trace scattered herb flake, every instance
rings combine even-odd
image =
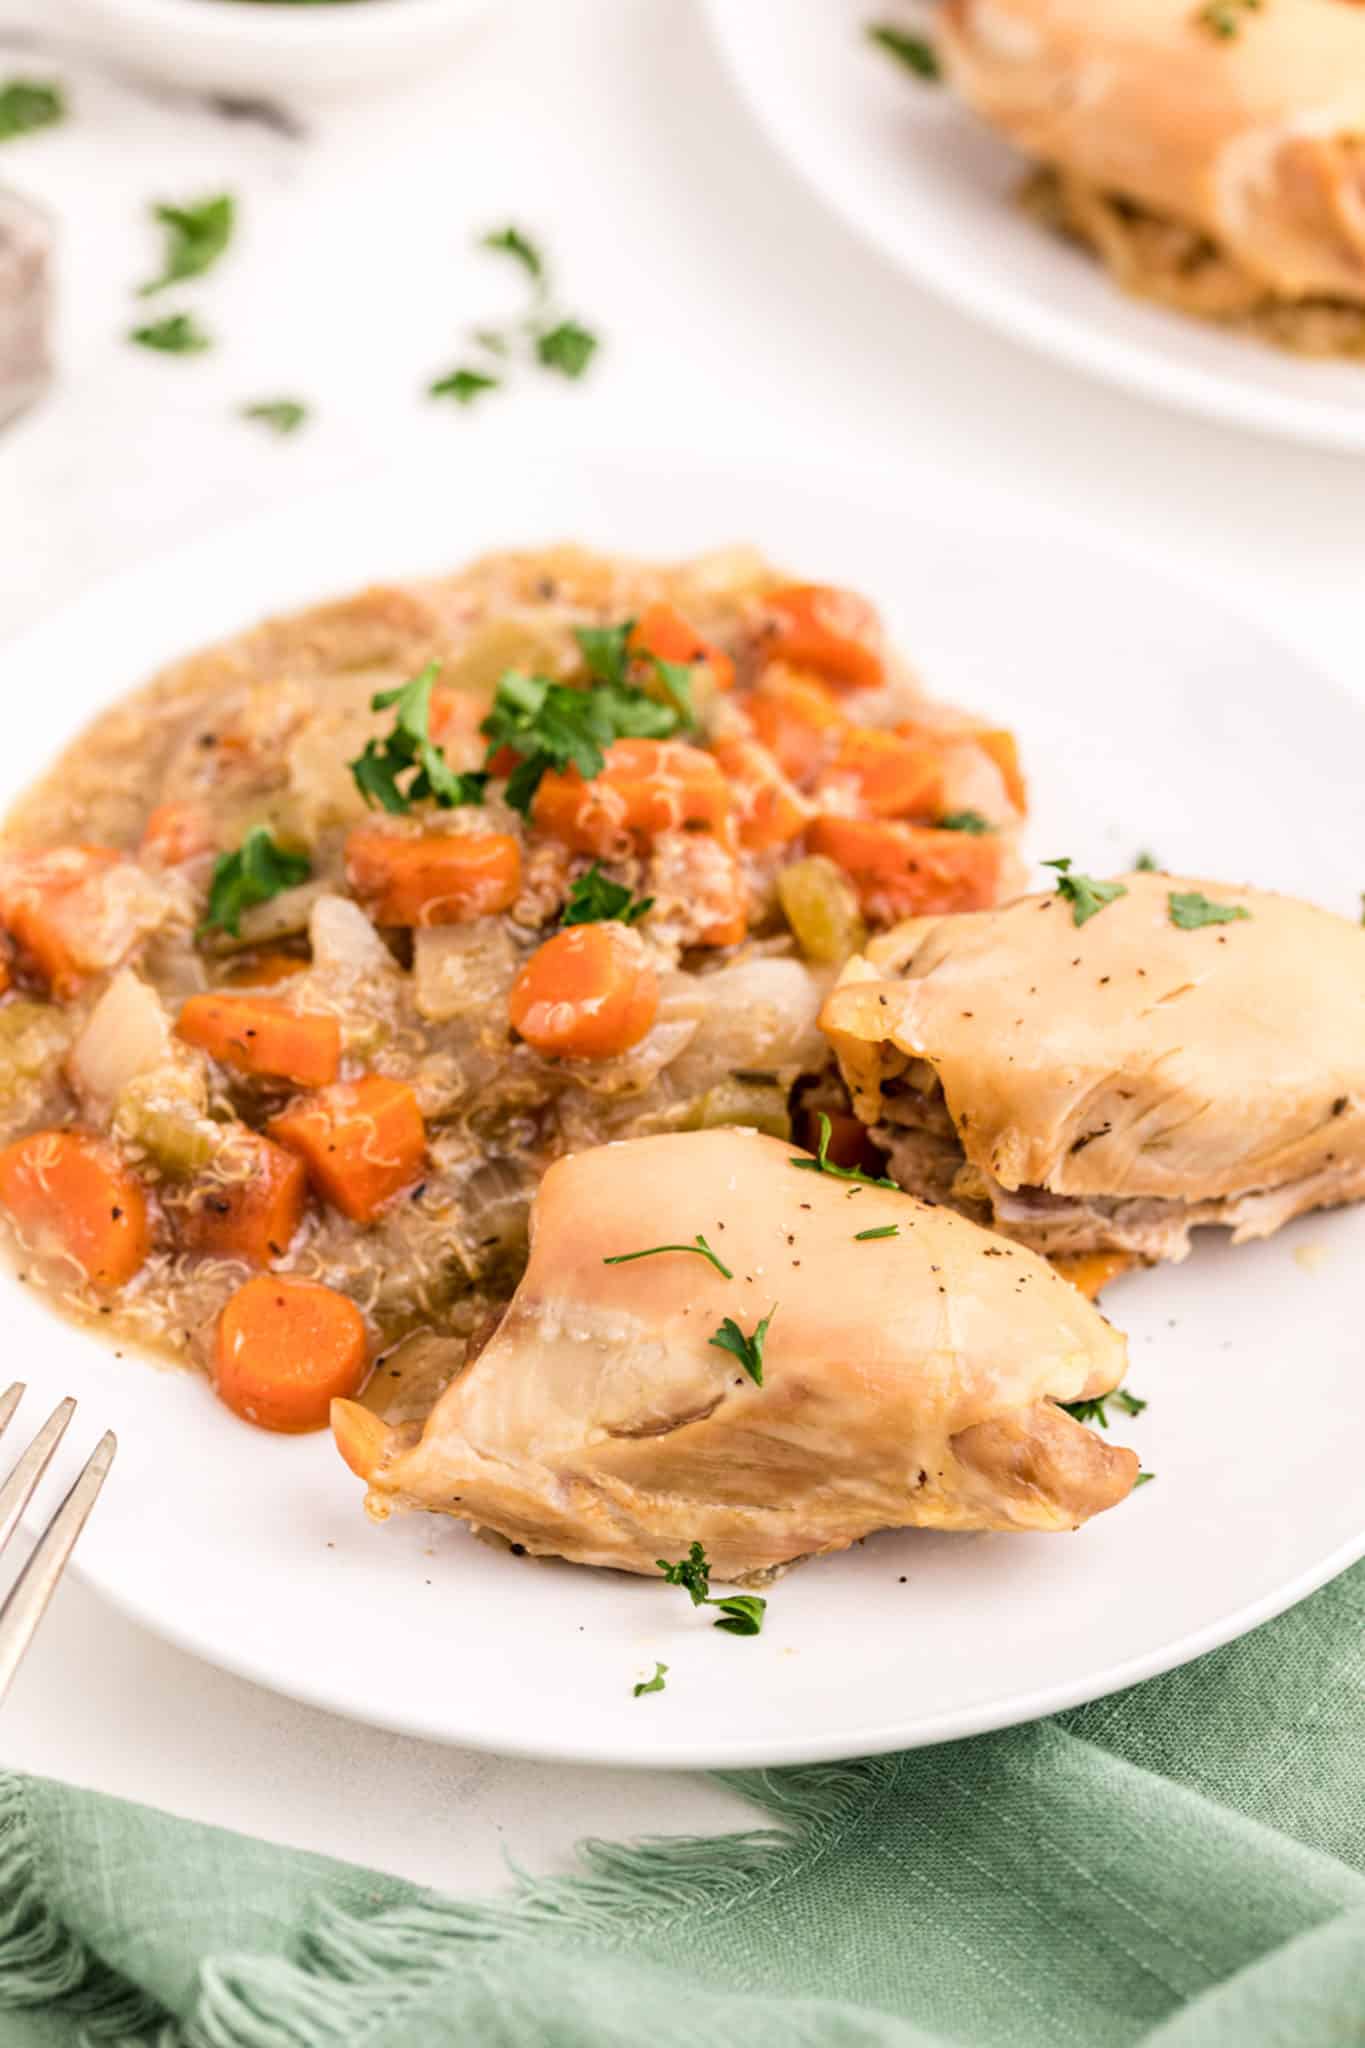
[[[490,742],[485,766],[505,745],[523,758],[507,783],[506,801],[515,809],[527,814],[543,775],[550,769],[563,770],[573,765],[587,781],[599,775],[605,764],[605,750],[616,737],[667,737],[677,731],[681,720],[677,710],[617,681],[597,682],[586,691],[519,671],[508,671],[500,680],[491,711],[479,728]]]
[[[994,829],[980,813],[970,809],[944,815],[937,820],[938,829],[957,831],[977,836],[988,834]]]
[[[197,326],[192,314],[181,312],[131,330],[128,338],[137,345],[161,352],[173,354],[187,354],[201,352],[213,346],[211,337]]]
[[[1088,1424],[1093,1422],[1102,1428],[1108,1429],[1107,1403],[1113,1401],[1129,1416],[1140,1415],[1149,1404],[1147,1400],[1134,1396],[1125,1389],[1120,1388],[1102,1396],[1072,1403],[1058,1404],[1077,1421]]]
[[[162,273],[139,288],[139,296],[150,296],[175,283],[205,274],[225,251],[233,233],[236,207],[230,194],[219,194],[187,208],[161,203],[152,207],[153,218],[166,229],[166,248]]]
[[[428,385],[428,397],[449,397],[462,406],[470,405],[485,392],[499,388],[501,380],[480,370],[462,366]]]
[[[1057,894],[1072,905],[1074,923],[1078,928],[1111,903],[1128,893],[1124,884],[1102,881],[1084,874],[1071,872],[1073,862],[1068,858],[1043,861],[1043,866],[1058,870]]]
[[[242,407],[242,416],[248,420],[261,423],[280,436],[292,435],[308,419],[308,407],[300,401],[287,399],[254,402]]]
[[[1153,1471],[1140,1470],[1134,1481],[1134,1489],[1150,1482],[1157,1476]]]
[[[921,36],[908,32],[894,24],[869,23],[866,30],[869,39],[895,57],[916,76],[926,82],[938,82],[942,76],[941,64],[933,44]]]
[[[654,1675],[647,1681],[637,1682],[633,1688],[633,1697],[637,1698],[646,1694],[661,1692],[666,1689],[665,1680],[669,1666],[662,1662],[656,1661]]]
[[[704,1604],[709,1594],[709,1566],[703,1546],[699,1541],[693,1541],[685,1558],[672,1563],[660,1558],[655,1562],[668,1584],[680,1586],[689,1592],[694,1606]]]
[[[1249,918],[1250,914],[1243,906],[1216,904],[1200,892],[1170,892],[1167,898],[1170,922],[1179,929],[1192,930],[1212,925],[1220,925]]]
[[[869,1229],[856,1233],[853,1241],[866,1241],[890,1238],[898,1235],[899,1226],[892,1224]]]
[[[1138,852],[1133,863],[1136,872],[1160,872],[1160,864],[1155,855],[1145,849]]]
[[[536,354],[541,365],[574,379],[581,377],[587,369],[598,346],[597,337],[572,320],[566,320],[538,335],[536,339]]]
[[[431,692],[439,674],[439,663],[433,662],[407,683],[371,697],[371,710],[395,709],[394,729],[381,740],[371,736],[361,754],[349,763],[352,776],[366,803],[398,816],[410,810],[413,804],[430,798],[443,808],[482,803],[488,776],[482,770],[458,773],[450,767],[441,748],[429,738]],[[408,777],[405,788],[399,778]]]
[[[655,1561],[668,1584],[680,1586],[688,1592],[694,1606],[711,1605],[721,1612],[713,1626],[735,1635],[754,1636],[761,1632],[767,1603],[764,1597],[752,1595],[737,1595],[711,1598],[710,1593],[710,1567],[702,1543],[693,1541],[686,1557],[672,1564],[662,1558]]]
[[[718,1607],[722,1616],[713,1623],[716,1628],[740,1636],[756,1636],[761,1632],[767,1604],[765,1597],[753,1595],[740,1595],[715,1599],[706,1603]]]
[[[537,247],[512,224],[502,229],[481,236],[480,245],[487,250],[508,254],[524,267],[533,279],[540,280],[544,274],[543,258]]]
[[[630,926],[642,919],[653,905],[653,897],[634,898],[629,888],[614,882],[604,875],[595,861],[587,872],[572,883],[561,923],[566,926],[603,921],[619,921]]]
[[[1238,36],[1246,14],[1259,11],[1263,0],[1206,0],[1196,10],[1195,21],[1218,39],[1230,39]]]
[[[763,1352],[769,1326],[777,1308],[776,1304],[757,1324],[752,1336],[746,1336],[733,1317],[725,1317],[717,1330],[708,1340],[709,1345],[723,1350],[735,1357],[757,1387],[763,1386]]]
[[[698,1234],[691,1244],[667,1244],[619,1255],[604,1257],[603,1263],[610,1265],[628,1262],[665,1253],[693,1253],[707,1259],[724,1278],[731,1281],[734,1277],[733,1273],[721,1260],[702,1235]]]
[[[279,848],[266,828],[260,825],[249,832],[235,852],[221,856],[216,863],[210,884],[207,913],[198,930],[201,935],[217,927],[235,937],[239,935],[241,914],[250,906],[268,901],[278,894],[309,879],[312,870],[307,857]]]
[[[0,86],[0,141],[9,140],[59,122],[65,117],[66,108],[62,90],[53,83],[15,78]]]
[[[827,1157],[832,1128],[828,1115],[822,1111],[818,1113],[820,1132],[816,1158],[791,1157],[788,1162],[800,1170],[813,1171],[848,1180],[871,1185],[897,1189],[898,1184],[890,1178],[871,1176],[857,1168],[840,1166],[829,1161]]]

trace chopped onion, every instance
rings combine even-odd
[[[322,894],[313,901],[307,923],[314,971],[356,977],[395,970],[394,959],[365,912],[351,899],[332,894]]]
[[[816,1071],[826,1063],[827,1047],[816,1022],[828,982],[798,959],[758,958],[741,961],[700,978],[694,985],[702,996],[704,1007],[696,1035],[669,1075],[675,1089],[700,1097],[729,1075],[759,1072],[794,1079],[798,1071]]]
[[[171,1051],[169,1020],[157,992],[131,970],[123,970],[115,976],[91,1012],[72,1049],[68,1063],[68,1073],[78,1092],[98,1103],[110,1103],[129,1082],[167,1062]]]
[[[418,1014],[435,1023],[480,1016],[504,1001],[516,971],[517,953],[508,933],[498,920],[485,918],[466,924],[419,928],[414,935],[413,959],[414,999]]]

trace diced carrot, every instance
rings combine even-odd
[[[213,1381],[220,1400],[242,1419],[272,1431],[295,1433],[323,1428],[328,1422],[331,1400],[355,1395],[367,1374],[369,1347],[364,1317],[352,1300],[326,1285],[292,1277],[259,1275],[248,1281],[229,1298],[219,1317],[213,1345]]]
[[[1003,844],[998,834],[978,835],[911,825],[899,821],[859,820],[825,815],[816,819],[807,838],[811,851],[827,855],[851,877],[865,915],[882,924],[913,915],[983,909],[994,901],[1003,862]]]
[[[213,851],[216,841],[208,816],[201,806],[188,802],[173,801],[156,806],[149,814],[145,824],[139,850],[142,857],[164,866],[177,866]]]
[[[708,893],[707,904],[716,912],[697,932],[696,943],[707,947],[720,948],[739,944],[747,937],[749,926],[749,900],[740,863],[736,855],[727,849],[717,848],[725,863],[724,877],[718,877],[718,886]]]
[[[715,759],[733,788],[738,842],[750,851],[766,851],[786,845],[806,828],[813,809],[782,772],[770,751],[759,742],[742,738],[718,741],[714,749]]]
[[[262,988],[275,985],[304,971],[309,965],[308,959],[276,949],[240,955],[231,963],[223,977],[225,985],[234,988]]]
[[[89,969],[83,964],[82,941],[85,929],[99,910],[95,897],[99,877],[123,859],[115,850],[90,846],[75,846],[10,857],[0,864],[0,923],[12,937],[25,963],[63,1000],[76,993]]]
[[[701,749],[682,742],[621,738],[607,747],[603,772],[589,782],[574,768],[544,775],[531,810],[535,824],[576,851],[608,858],[625,850],[628,842],[647,843],[657,834],[672,830],[704,831],[719,835],[729,827],[730,790],[714,758]]]
[[[1017,741],[1010,731],[1003,729],[987,729],[974,734],[977,743],[995,763],[1000,772],[1010,800],[1021,815],[1026,816],[1028,812],[1028,793],[1020,762]]]
[[[518,839],[509,834],[424,833],[413,838],[366,825],[352,830],[346,842],[346,872],[350,886],[378,925],[418,927],[463,923],[510,908],[520,891],[521,859]]]
[[[0,1199],[27,1247],[37,1256],[64,1256],[78,1266],[91,1286],[103,1292],[121,1287],[140,1269],[150,1251],[151,1233],[147,1202],[140,1183],[107,1142],[74,1130],[42,1130],[19,1139],[0,1151]]]
[[[8,992],[13,985],[14,978],[12,950],[6,941],[0,936],[0,996]]]
[[[197,1181],[170,1210],[177,1245],[188,1251],[268,1266],[284,1255],[303,1218],[308,1192],[307,1171],[300,1157],[243,1126],[224,1147],[227,1176]]]
[[[847,722],[831,692],[819,679],[776,665],[765,671],[745,707],[757,739],[768,748],[784,774],[797,785],[808,785],[834,753]]]
[[[341,1028],[335,1016],[298,1009],[278,998],[245,994],[206,993],[190,997],[183,1006],[176,1027],[180,1036],[224,1064],[247,1074],[284,1079],[300,1086],[320,1086],[336,1079],[341,1059]]]
[[[267,1126],[269,1137],[302,1157],[318,1194],[354,1222],[370,1223],[390,1199],[420,1178],[425,1154],[425,1128],[415,1093],[407,1084],[381,1075],[368,1075],[353,1083],[338,1083],[288,1108]]]
[[[1103,1289],[1113,1280],[1120,1277],[1139,1263],[1136,1254],[1117,1250],[1054,1255],[1050,1261],[1057,1271],[1090,1300],[1095,1300]]]
[[[623,1052],[643,1038],[653,1024],[659,1005],[659,982],[637,935],[616,923],[593,923],[566,928],[540,946],[523,966],[509,993],[509,1015],[515,1031],[542,1054],[575,1059],[604,1059]]]
[[[786,586],[767,594],[764,600],[763,647],[772,657],[812,670],[839,688],[876,687],[885,679],[882,626],[875,610],[861,595],[838,587],[806,584]]]
[[[847,1168],[856,1168],[875,1177],[885,1175],[886,1157],[872,1142],[867,1129],[854,1115],[836,1110],[826,1112],[830,1128],[826,1156],[833,1164]],[[803,1109],[798,1118],[794,1135],[799,1146],[813,1153],[818,1151],[822,1129],[817,1112]]]
[[[734,684],[734,663],[727,654],[697,634],[680,612],[667,603],[657,602],[645,607],[628,637],[627,647],[630,654],[644,654],[672,663],[691,665],[706,664],[716,689],[727,692]]]
[[[1020,766],[1018,746],[1013,734],[1005,729],[984,727],[967,719],[955,725],[927,724],[912,718],[900,723],[896,729],[901,736],[924,745],[946,749],[949,761],[956,763],[961,757],[961,750],[975,749],[984,756],[994,770],[1010,806],[1022,817],[1028,813],[1027,786]],[[950,786],[945,792],[947,808],[957,808]],[[997,801],[985,807],[994,817],[1001,809]],[[951,769],[947,779],[950,784],[959,778]],[[975,800],[969,799],[965,807],[977,808]]]
[[[820,789],[847,791],[861,812],[876,818],[920,818],[930,822],[942,814],[943,768],[941,751],[930,744],[868,726],[849,727]]]

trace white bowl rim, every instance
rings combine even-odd
[[[484,0],[321,0],[317,6],[289,5],[286,0],[84,0],[84,4],[112,23],[119,21],[179,37],[224,39],[263,48],[285,46],[299,50],[309,42],[343,42],[350,48],[404,40],[409,32],[420,36],[444,16],[455,22],[474,17]]]

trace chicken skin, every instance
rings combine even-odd
[[[1058,1405],[1111,1392],[1125,1374],[1126,1342],[1078,1292],[1032,1253],[891,1189],[797,1168],[793,1146],[747,1129],[635,1138],[562,1159],[550,1168],[534,1201],[529,1267],[495,1334],[444,1394],[424,1426],[392,1429],[354,1402],[334,1403],[333,1428],[344,1457],[368,1483],[367,1509],[379,1519],[398,1506],[439,1511],[494,1531],[534,1552],[643,1573],[701,1540],[720,1579],[755,1578],[807,1555],[837,1551],[884,1527],[1063,1531],[1125,1497],[1137,1477],[1138,1458],[1080,1425]],[[729,1319],[746,1338],[768,1317],[759,1384],[739,1358],[712,1341]]]

